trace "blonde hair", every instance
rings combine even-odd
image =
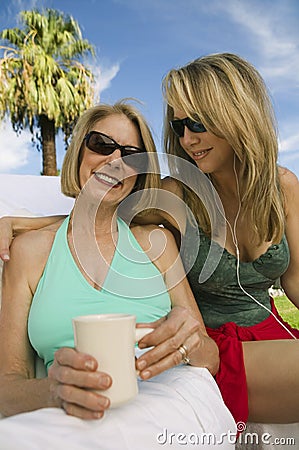
[[[154,188],[160,189],[160,182],[159,167],[155,144],[149,127],[140,111],[134,107],[125,100],[121,100],[112,105],[106,104],[100,104],[85,111],[78,121],[74,129],[72,139],[64,158],[61,174],[61,190],[66,196],[73,197],[77,197],[81,191],[81,187],[79,177],[79,171],[83,154],[84,147],[83,142],[87,133],[93,129],[96,123],[112,115],[125,115],[137,128],[140,135],[141,145],[145,149],[148,154],[148,165],[146,173],[139,174],[133,190],[135,192],[139,190],[151,189],[143,194],[138,203],[137,207],[142,210],[148,208],[155,201],[151,196],[151,190],[154,196]]]
[[[278,143],[275,118],[267,89],[261,76],[251,64],[237,55],[226,53],[205,56],[195,60],[183,67],[171,70],[163,79],[163,92],[166,103],[166,110],[164,128],[164,141],[166,152],[183,158],[195,164],[184,151],[169,125],[169,121],[174,117],[173,108],[183,110],[192,120],[200,120],[209,132],[226,140],[233,149],[240,163],[240,191],[243,213],[248,215],[258,242],[269,241],[279,242],[283,234],[285,221],[282,196],[278,176],[277,158],[278,154]],[[186,201],[205,232],[210,233],[210,225],[207,213],[199,204],[199,199],[186,186],[182,186]]]

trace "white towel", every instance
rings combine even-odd
[[[233,419],[223,402],[214,379],[206,369],[187,366],[180,366],[169,370],[149,381],[139,381],[139,394],[133,401],[119,408],[108,411],[102,420],[86,421],[67,415],[60,408],[47,408],[28,413],[20,414],[0,421],[0,450],[58,450],[62,449],[83,450],[138,450],[175,449],[194,448],[196,440],[202,449],[233,449],[236,427]]]

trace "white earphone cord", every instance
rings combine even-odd
[[[239,206],[238,211],[235,218],[233,228],[231,226],[228,220],[224,217],[225,220],[229,227],[236,250],[237,259],[237,263],[236,272],[238,284],[243,293],[255,301],[258,305],[262,307],[270,313],[274,318],[288,333],[293,339],[297,339],[295,335],[279,320],[271,310],[261,303],[245,290],[241,284],[240,279],[240,256],[237,237],[236,228],[237,223],[241,209],[241,202],[240,197],[239,184],[235,166],[235,156],[234,158],[234,163],[233,167],[237,186],[237,191],[239,202]],[[222,216],[222,212],[220,211],[220,212]]]

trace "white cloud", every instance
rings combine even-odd
[[[95,77],[95,100],[99,102],[101,92],[110,87],[111,83],[111,81],[115,78],[118,73],[120,69],[120,65],[119,64],[115,64],[110,67],[105,67],[102,65],[94,65],[94,66],[90,68]]]
[[[296,152],[293,152],[289,154],[284,153],[280,153],[280,161],[286,163],[293,162],[291,161],[298,162],[299,156],[299,151]],[[298,165],[295,166],[298,168]],[[299,177],[299,174],[297,170],[298,175]]]
[[[28,163],[29,153],[31,146],[31,136],[29,132],[23,131],[18,137],[9,123],[3,122],[0,125],[0,172],[4,173],[8,173],[20,168],[24,166]]]
[[[234,22],[240,25],[249,31],[255,50],[261,61],[260,69],[264,76],[278,80],[282,87],[287,79],[299,84],[299,54],[298,50],[299,42],[299,38],[298,27],[293,26],[293,22],[298,12],[298,5],[288,1],[284,2],[280,2],[276,1],[272,2],[266,1],[263,2],[251,1],[228,0],[224,2],[216,0],[215,5],[219,9],[225,8],[226,12]]]
[[[298,165],[299,157],[299,150],[297,151],[288,152],[286,151],[281,152],[280,151],[278,160],[280,165],[289,169],[299,177],[299,163]]]
[[[253,53],[258,68],[266,79],[274,81],[277,88],[284,88],[287,79],[299,86],[299,34],[298,21],[299,9],[298,0],[217,0],[209,0],[209,2],[201,2],[197,0],[190,0],[185,2],[184,13],[184,18],[189,20],[190,30],[194,29],[194,20],[199,28],[202,24],[198,19],[211,21],[214,17],[217,23],[231,22],[231,29],[235,36],[237,45],[241,48],[244,40],[244,52],[248,54]],[[140,10],[150,8],[151,14],[154,10],[165,22],[169,17],[174,24],[181,19],[181,0],[167,0],[163,2],[156,0],[149,2],[145,0],[114,0],[115,3],[119,3],[128,7]],[[217,38],[217,29],[213,32]],[[190,16],[191,12],[194,19]],[[180,39],[184,39],[183,35]]]
[[[290,153],[299,152],[299,135],[298,122],[299,118],[295,115],[292,119],[291,117],[285,119],[281,121],[279,128],[279,152],[286,152]],[[298,161],[299,164],[299,158]]]
[[[288,135],[285,139],[280,140],[280,146],[279,144],[280,151],[298,151],[299,149],[299,132],[296,133]]]

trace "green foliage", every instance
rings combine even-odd
[[[293,303],[284,295],[282,296],[276,297],[274,300],[278,311],[283,319],[287,322],[294,328],[299,329],[299,311]]]
[[[16,28],[3,30],[1,34],[2,39],[9,42],[12,46],[1,46],[4,57],[0,60],[1,100],[1,114],[9,113],[15,129],[24,126],[32,126],[36,117],[43,114],[55,120],[55,126],[63,129],[65,122],[69,123],[75,120],[87,106],[91,105],[93,100],[93,76],[90,70],[84,67],[81,61],[82,56],[86,54],[94,54],[94,50],[87,40],[83,40],[79,26],[74,19],[55,10],[47,9],[43,14],[35,10],[21,12],[21,19],[24,25],[24,30]]]
[[[82,37],[79,25],[72,17],[51,9],[40,12],[36,10],[28,11],[21,11],[20,16],[23,28],[4,29],[0,35],[2,41],[5,45],[0,46],[0,120],[8,115],[16,132],[28,126],[34,137],[40,135],[40,125],[39,120],[41,115],[46,116],[50,121],[54,121],[56,133],[60,127],[64,133],[66,143],[70,135],[74,123],[84,110],[93,104],[94,92],[94,81],[92,72],[83,64],[83,56],[94,56],[94,47]]]

